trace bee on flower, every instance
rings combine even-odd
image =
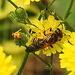
[[[31,46],[30,44],[30,47],[27,47],[26,51],[30,52],[35,51],[39,50],[37,49],[46,48],[48,46],[52,47],[53,48],[52,44],[56,43],[56,42],[61,40],[63,36],[62,32],[58,27],[57,30],[56,29],[54,33],[49,33],[51,34],[46,35],[47,36],[42,39],[36,38],[37,37],[33,38],[33,42]],[[44,34],[45,35],[45,31]],[[31,50],[31,48],[32,48],[32,49]]]
[[[57,20],[54,18],[55,17],[50,15],[48,18],[48,20],[40,21],[35,19],[32,23],[36,26],[32,26],[27,24],[27,26],[31,29],[32,29],[33,32],[36,32],[31,35],[30,36],[30,37],[27,44],[26,43],[27,47],[26,51],[29,52],[33,52],[33,51],[37,54],[39,55],[42,50],[43,54],[47,54],[45,55],[50,56],[52,52],[54,54],[57,52],[55,51],[60,52],[63,50],[63,44],[66,40],[67,42],[69,38],[69,36],[71,33],[71,32],[66,30],[64,24],[63,25],[61,20]]]

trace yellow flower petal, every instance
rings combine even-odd
[[[46,56],[51,56],[51,50],[49,48],[47,51],[43,50],[43,54],[46,54]]]
[[[11,1],[16,2],[18,0],[13,0]]]
[[[33,1],[31,2],[36,1],[37,1],[37,2],[41,0],[23,0],[21,1],[23,1],[25,5],[29,5],[30,3],[30,1]],[[11,0],[14,2],[19,1],[17,0]]]
[[[3,53],[3,49],[0,45],[0,75],[9,75],[16,70],[16,66],[12,64],[12,60],[11,62],[12,59],[12,56],[11,55],[7,57],[6,58],[4,51]]]
[[[35,54],[39,55],[41,51],[41,50],[37,51],[36,50]]]
[[[33,21],[33,24],[38,27],[38,29],[43,30],[44,29],[40,21],[36,19]]]
[[[26,26],[30,28],[31,30],[32,28],[32,31],[36,32],[41,31],[39,29],[34,26],[30,25],[27,24]]]
[[[30,0],[23,0],[23,1],[25,5],[29,5],[30,4]]]
[[[33,3],[33,1],[37,1],[37,2],[41,0],[31,0]]]
[[[66,68],[68,72],[69,71],[72,71],[67,75],[75,75],[75,44],[74,46],[75,42],[74,39],[75,41],[75,32],[72,32],[70,36],[70,37],[69,41],[71,42],[65,42],[63,45],[63,49],[64,47],[63,52],[63,53],[59,55],[59,57],[61,60],[60,59],[60,64],[61,68]]]

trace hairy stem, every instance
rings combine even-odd
[[[64,20],[66,20],[70,14],[71,12],[70,13],[74,0],[71,0],[71,2],[68,9],[64,18]]]
[[[51,67],[51,65],[49,64],[39,56],[37,54],[33,53],[37,58],[38,58],[44,63],[48,66]]]
[[[53,54],[51,54],[50,63],[51,66],[50,71],[50,75],[53,75]]]
[[[48,8],[57,0],[53,0],[47,7]]]
[[[29,54],[30,53],[26,52],[23,62],[17,74],[17,75],[21,75],[21,73],[27,61]]]
[[[18,8],[18,6],[10,0],[6,0],[8,1],[16,8]]]
[[[37,29],[38,27],[36,25],[32,24],[30,20],[27,18],[26,20],[28,24],[29,24],[36,27]]]

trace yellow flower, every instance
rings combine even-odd
[[[63,54],[60,54],[59,58],[61,59],[60,62],[61,68],[66,68],[68,72],[69,71],[71,72],[67,75],[75,75],[75,33],[73,31],[71,35],[70,34],[71,39],[70,37],[69,42],[64,43],[64,45]]]
[[[68,35],[72,34],[71,33],[70,31],[65,30],[65,27],[63,23],[62,25],[59,26],[58,25],[63,21],[59,20],[57,20],[54,18],[55,17],[50,15],[48,18],[48,20],[40,21],[35,19],[32,23],[35,25],[35,26],[30,25],[27,25],[28,27],[32,29],[32,31],[36,32],[35,33],[31,35],[29,40],[27,44],[25,45],[30,46],[28,45],[32,44],[33,37],[34,39],[35,37],[40,39],[44,39],[47,35],[51,33],[55,33],[55,30],[58,28],[62,31],[63,35],[62,39],[54,44],[52,44],[53,48],[49,46],[46,47],[42,49],[35,52],[35,53],[39,55],[42,50],[43,54],[46,54],[46,56],[50,56],[52,52],[54,54],[57,52],[55,51],[60,52],[64,49],[61,48],[63,48],[63,44],[66,40],[67,42],[69,37]],[[52,28],[52,31],[49,30]],[[62,26],[63,25],[63,26],[63,30],[62,27]],[[37,26],[38,27],[34,27],[36,26]],[[45,31],[45,36],[44,34]],[[66,34],[66,35],[65,36],[65,34]]]
[[[0,46],[0,75],[9,75],[16,70],[16,66],[14,65],[12,65],[12,60],[11,62],[12,57],[10,54],[7,58],[4,52],[3,51],[3,47]]]
[[[33,1],[31,2],[36,1],[37,2],[41,0],[22,0],[23,1],[25,5],[29,5],[30,3],[30,1]],[[11,0],[14,2],[19,1],[17,0]]]

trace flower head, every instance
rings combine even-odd
[[[20,28],[17,32],[13,33],[12,32],[12,37],[13,35],[15,39],[17,39],[21,38],[21,32],[20,34],[21,29]]]
[[[37,2],[41,0],[22,0],[23,1],[25,5],[29,5],[30,3],[30,1],[33,1],[31,2],[36,1]],[[17,0],[11,0],[14,2],[19,1]]]
[[[71,72],[67,75],[75,75],[75,33],[73,31],[71,35],[70,34],[71,39],[70,37],[69,42],[64,43],[64,45],[63,54],[60,54],[59,58],[61,59],[60,62],[61,68],[66,68],[68,72],[69,71]]]
[[[16,70],[16,66],[14,65],[12,65],[12,60],[11,62],[12,57],[10,54],[7,58],[4,52],[3,51],[3,47],[0,46],[0,75],[9,75]]]
[[[48,17],[48,20],[40,21],[39,20],[36,20],[36,19],[32,22],[35,26],[32,26],[32,25],[27,25],[30,29],[32,29],[33,32],[36,32],[30,36],[28,43],[26,45],[28,46],[33,43],[34,40],[33,40],[34,38],[43,39],[44,40],[46,38],[47,41],[49,37],[51,37],[52,34],[57,34],[55,33],[55,30],[57,30],[58,27],[61,30],[63,36],[60,41],[56,41],[54,44],[52,41],[50,44],[48,43],[42,45],[46,45],[44,46],[45,47],[40,50],[40,49],[38,51],[35,50],[36,52],[35,53],[39,55],[41,50],[42,50],[43,54],[46,54],[46,56],[50,56],[52,52],[54,54],[56,53],[56,50],[57,52],[61,52],[62,51],[63,45],[62,45],[65,41],[69,41],[67,40],[70,37],[68,35],[70,35],[70,32],[69,31],[65,30],[65,27],[64,24],[61,24],[62,22],[61,20],[56,20],[54,17],[54,16],[51,16],[51,15]],[[42,41],[40,41],[41,43]],[[36,42],[36,44],[38,43]],[[51,43],[53,43],[52,45]],[[47,35],[50,35],[50,36]],[[56,37],[53,37],[56,38]],[[35,27],[35,26],[37,26]],[[34,46],[34,47],[36,47]],[[66,34],[66,35],[65,35]],[[58,39],[58,38],[57,38]],[[37,39],[36,40],[37,40]],[[39,43],[40,44],[40,43]],[[40,45],[41,46],[41,45]],[[37,47],[36,48],[37,48]]]

